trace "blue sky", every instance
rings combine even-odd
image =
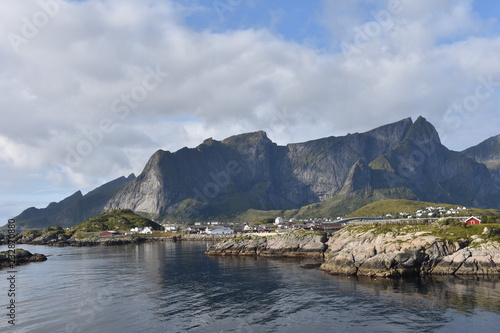
[[[321,22],[322,10],[322,1],[287,1],[283,0],[269,1],[253,1],[237,0],[233,2],[225,1],[204,1],[200,0],[186,1],[177,0],[177,2],[184,5],[189,4],[201,8],[187,16],[185,20],[186,24],[200,31],[207,29],[219,33],[229,30],[254,29],[265,29],[285,39],[299,43],[317,43],[322,48],[329,48],[330,35],[325,25]]]
[[[351,1],[349,6],[346,1],[324,1],[276,0],[272,1],[260,0],[221,0],[215,1],[193,0],[175,0],[179,5],[192,9],[186,11],[184,22],[189,26],[198,31],[208,29],[213,32],[220,33],[230,30],[253,29],[265,29],[287,40],[314,47],[326,52],[333,52],[339,46],[335,44],[335,31],[329,29],[327,22],[332,19],[325,10],[325,3],[340,3],[336,9],[339,16],[357,11],[356,21],[350,23],[359,23],[372,21],[374,12],[387,9],[387,1]],[[498,34],[498,20],[500,16],[500,3],[492,0],[476,0],[470,2],[474,15],[478,15],[480,19],[489,25],[490,29],[483,29],[478,35],[489,36]],[[430,12],[434,8],[430,7]]]
[[[58,0],[3,0],[0,20],[0,60],[4,66],[0,70],[0,145],[0,224],[30,206],[45,207],[50,201],[58,201],[78,190],[86,192],[105,182],[133,172],[139,174],[150,156],[158,149],[174,151],[186,146],[194,147],[209,137],[220,139],[243,132],[265,130],[273,141],[282,144],[363,131],[408,117],[424,116],[435,125],[445,145],[454,150],[462,150],[500,133],[500,29],[500,2],[481,0],[325,0],[321,1],[277,0],[92,0],[80,1]]]

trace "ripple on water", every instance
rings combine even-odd
[[[442,278],[393,280],[330,276],[318,270],[305,270],[298,268],[302,261],[259,258],[230,258],[208,257],[203,254],[206,243],[155,243],[127,246],[84,248],[52,248],[26,247],[30,251],[53,255],[46,262],[29,264],[19,267],[18,279],[18,319],[17,332],[133,332],[140,331],[195,332],[447,332],[465,332],[480,329],[482,333],[496,331],[500,317],[499,279]],[[0,331],[7,327],[5,321],[0,323]]]

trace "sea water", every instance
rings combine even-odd
[[[18,247],[48,255],[48,261],[16,266],[15,325],[8,323],[8,269],[0,270],[2,303],[0,332],[287,332],[498,332],[500,325],[500,278],[454,277],[397,279],[343,277],[330,275],[316,269],[308,270],[299,267],[311,260],[258,258],[250,257],[209,257],[204,254],[208,242],[151,242],[137,245],[86,247],[53,247],[18,245]]]

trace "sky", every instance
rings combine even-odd
[[[133,173],[140,174],[149,157],[159,149],[175,151],[183,147],[195,147],[209,137],[220,140],[235,134],[263,130],[275,143],[284,144],[365,131],[409,117],[423,116],[437,128],[444,145],[453,150],[461,151],[500,133],[500,2],[491,0],[185,0],[0,0],[0,209],[0,226],[30,206],[42,208],[79,190],[84,193],[110,180]]]

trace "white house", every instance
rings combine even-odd
[[[206,228],[205,233],[206,231],[206,234],[220,235],[221,234],[231,234],[235,231],[228,227],[221,227],[223,228],[212,229]]]
[[[142,234],[152,234],[152,228],[150,227],[146,227],[141,231],[139,232]]]
[[[177,230],[177,226],[168,225],[164,225],[164,230],[167,232],[171,231],[175,231]]]
[[[135,228],[131,228],[130,231],[133,232],[141,232],[142,230],[142,228],[138,227],[133,227]]]

